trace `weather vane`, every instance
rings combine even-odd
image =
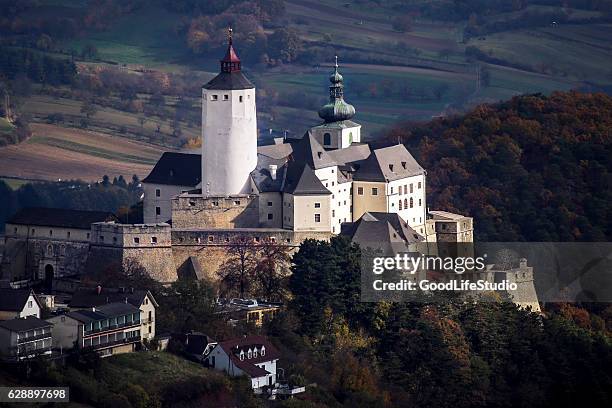
[[[232,42],[232,37],[233,31],[231,27],[228,27],[228,35],[229,43],[231,46]]]

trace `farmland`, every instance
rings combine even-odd
[[[77,129],[71,129],[45,124],[33,124],[32,129],[33,133],[32,137],[18,145],[13,145],[0,148],[0,172],[2,176],[20,179],[56,180],[61,179],[81,179],[87,181],[98,181],[105,173],[111,177],[121,175],[128,178],[135,174],[142,178],[147,174],[164,149],[156,146],[102,133]]]

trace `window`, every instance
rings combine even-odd
[[[321,207],[321,203],[319,202],[315,202],[314,204],[314,208],[319,208]]]
[[[330,145],[331,143],[331,137],[330,133],[325,133],[324,136],[324,145]]]
[[[235,206],[236,205],[240,205],[241,204],[240,200],[235,200],[237,201],[234,201]]]
[[[218,99],[218,95],[214,94],[212,95],[211,96],[211,100],[213,101],[217,101]]]
[[[389,164],[389,169],[392,173],[393,172],[394,166],[393,164]]]
[[[402,208],[402,201],[400,198],[399,203],[399,209],[401,212]]]
[[[268,207],[272,207],[273,203],[270,201],[268,201],[267,204]]]
[[[159,207],[155,207],[155,211],[157,216],[160,216],[161,214],[161,208]]]
[[[272,213],[268,213],[267,215],[267,219],[269,220],[273,220],[273,215]]]
[[[315,214],[314,213],[314,217],[315,223],[320,223],[321,221],[321,214],[317,214],[319,213]]]
[[[413,183],[410,183],[410,190],[409,188],[410,193],[413,193]]]
[[[409,203],[410,201],[410,208],[413,208],[414,205],[412,204],[414,204],[413,199],[411,196]]]
[[[224,94],[223,96],[223,100],[227,101],[228,99],[229,101],[229,96],[228,94]]]
[[[335,210],[332,210],[332,217],[335,217]]]
[[[35,229],[32,229],[31,232],[33,234],[35,234]]]
[[[135,244],[139,244],[140,243],[140,239],[139,237],[135,237],[134,236],[133,241]]]
[[[113,238],[113,243],[117,243],[117,238],[115,235]]]
[[[363,195],[363,187],[358,187],[357,190],[358,195]]]
[[[241,351],[239,355],[239,358],[242,362],[244,359],[244,351]]]
[[[14,229],[14,234],[17,234],[18,230],[18,229],[16,226]]]
[[[49,236],[52,236],[53,235],[53,231],[51,229],[49,232]]]
[[[262,346],[260,354],[262,355],[260,356],[264,356],[265,354],[265,346]]]
[[[33,302],[32,301],[28,301],[28,308],[32,308],[33,304]]]
[[[243,97],[241,94],[239,97],[239,102],[242,103],[243,101]]]
[[[408,209],[406,208],[408,208],[408,200],[406,199],[404,199],[404,208]]]
[[[69,239],[71,235],[71,232],[69,231],[67,231],[67,238]]]
[[[208,242],[212,242],[210,243],[214,242],[214,236],[210,235],[212,236],[208,236]]]
[[[102,235],[99,237],[100,241],[100,242],[104,242],[104,236]]]
[[[372,195],[374,196],[378,195],[378,188],[374,187],[373,187],[371,191],[372,191]]]
[[[406,162],[404,161],[402,161],[401,164],[404,170],[405,168],[406,170]]]
[[[422,199],[419,199],[419,205],[418,203],[419,207],[422,206]]]
[[[155,192],[156,197],[160,197],[161,195],[161,191],[160,189],[156,189]]]
[[[152,244],[156,244],[158,242],[157,237],[153,236],[152,238],[151,236],[151,242]]]
[[[421,182],[418,182],[418,189],[421,189]]]

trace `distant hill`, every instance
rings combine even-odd
[[[602,94],[565,93],[556,92],[547,97],[539,94],[519,96],[501,104],[479,106],[465,115],[440,119],[424,124],[398,126],[387,134],[387,141],[402,140],[428,172],[429,202],[437,208],[465,213],[475,217],[477,240],[584,241],[603,241],[612,239],[612,97]]]

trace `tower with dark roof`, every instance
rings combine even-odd
[[[225,56],[220,62],[220,73],[202,87],[202,170],[201,187],[203,196],[232,196],[248,193],[250,189],[250,174],[257,166],[257,133],[255,87],[244,75],[241,70],[241,62],[233,46],[232,29],[228,30],[228,46]]]

